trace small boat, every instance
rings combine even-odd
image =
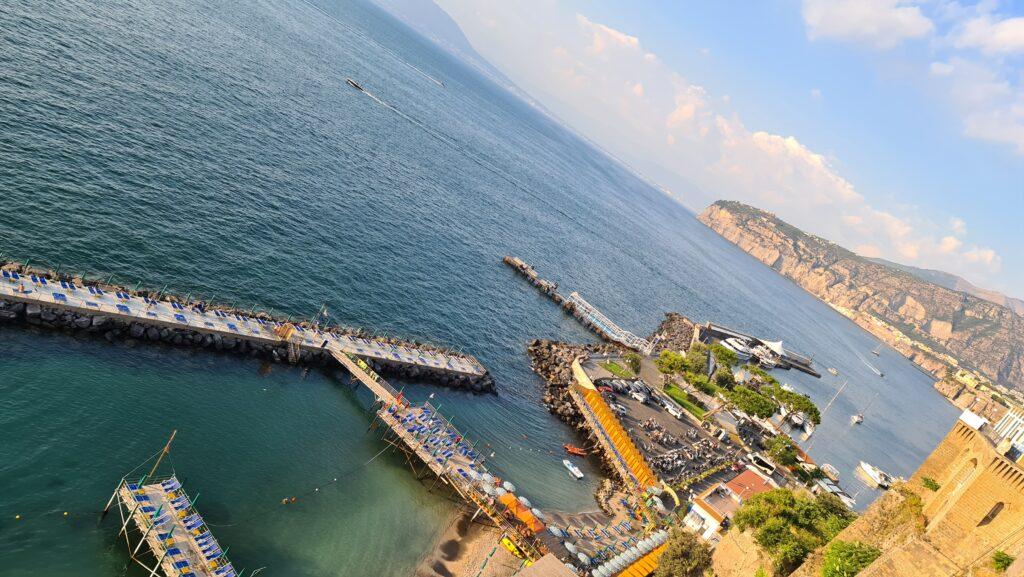
[[[795,390],[792,386],[787,383],[783,383],[781,386],[782,389],[788,392],[795,392]]]
[[[881,349],[883,344],[879,344],[876,348],[871,351],[875,356],[880,356]]]
[[[870,464],[860,460],[859,466],[863,471],[879,488],[888,489],[891,485],[893,481],[892,477],[880,469]]]
[[[572,476],[578,480],[580,480],[584,478],[582,471],[570,461],[566,459],[562,461],[564,466],[568,469]]]
[[[358,83],[352,79],[350,78],[346,78],[346,82],[351,86],[361,91],[365,92],[364,88]]]
[[[837,369],[833,367],[828,367],[827,370],[831,375],[836,376],[839,374]]]
[[[805,415],[801,412],[790,413],[789,418],[792,424],[797,427],[804,427],[806,420],[805,421]]]
[[[851,424],[861,424],[864,420],[864,414],[871,406],[878,396],[878,393],[876,393],[862,411],[859,412],[851,417]]]
[[[812,420],[808,418],[805,418],[802,428],[803,428],[805,434],[805,438],[811,437],[814,433],[816,428]]]
[[[573,455],[584,457],[588,456],[588,452],[583,449],[567,443],[563,445],[566,452]]]
[[[837,483],[839,479],[839,471],[833,466],[831,464],[825,463],[820,468],[827,478],[828,478]]]

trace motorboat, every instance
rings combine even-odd
[[[813,422],[810,418],[805,418],[802,428],[807,438],[808,438],[814,434],[816,428]]]
[[[828,478],[837,483],[839,479],[839,472],[832,464],[824,463],[820,468],[827,478]]]
[[[571,475],[578,480],[584,479],[584,475],[581,470],[570,461],[568,459],[564,459],[562,462],[564,466],[568,469]]]
[[[568,454],[584,457],[588,456],[588,452],[583,449],[568,443],[563,445],[564,449]]]
[[[859,465],[862,470],[879,488],[888,489],[891,485],[893,481],[892,477],[880,469],[870,464],[863,461],[860,461]]]
[[[721,345],[735,353],[740,360],[744,360],[749,359],[752,355],[752,349],[745,343],[737,338],[733,337],[721,341]]]
[[[364,88],[358,83],[354,80],[350,78],[346,78],[346,82],[351,86],[361,91],[365,92]]]
[[[883,344],[879,344],[876,348],[871,351],[875,356],[880,356],[881,349]]]
[[[851,424],[860,424],[864,421],[864,417],[862,413],[858,413],[851,416]]]
[[[838,376],[839,373],[837,369],[833,367],[828,367],[827,370],[830,374],[834,376]]]
[[[805,415],[801,412],[797,412],[789,414],[789,419],[792,424],[797,427],[804,427],[806,422]]]

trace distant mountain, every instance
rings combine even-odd
[[[734,201],[717,201],[698,216],[700,221],[760,261],[793,281],[896,349],[938,378],[955,366],[971,369],[1000,384],[1024,390],[1024,318],[1007,307],[920,277],[901,267],[868,259],[825,239],[804,232],[768,212]]]
[[[960,291],[1009,308],[1019,315],[1024,315],[1024,300],[1011,297],[997,291],[981,288],[956,275],[941,271],[919,268],[889,261],[879,258],[871,259],[880,264],[901,270],[927,281],[952,290]]]
[[[430,40],[446,51],[474,68],[493,82],[535,105],[533,99],[520,89],[503,73],[478,53],[473,47],[455,21],[432,0],[372,0],[379,6],[422,36]]]

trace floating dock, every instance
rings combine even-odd
[[[292,362],[307,358],[324,358],[334,351],[359,355],[380,370],[392,370],[404,376],[428,376],[454,386],[464,386],[480,391],[493,389],[493,383],[486,369],[473,356],[453,353],[434,347],[392,342],[387,339],[363,336],[341,329],[289,323],[266,316],[208,307],[201,303],[182,302],[150,293],[142,293],[101,285],[83,285],[69,278],[56,278],[33,272],[21,273],[5,265],[0,281],[0,300],[22,305],[18,308],[0,308],[0,320],[12,320],[23,316],[28,323],[75,330],[106,331],[109,325],[121,324],[131,338],[246,352],[265,352],[276,360],[285,356]]]

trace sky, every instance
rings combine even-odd
[[[435,0],[460,27],[476,50],[561,120],[633,168],[690,209],[698,212],[718,198],[739,200],[773,212],[793,224],[865,255],[955,273],[981,286],[1024,298],[1024,69],[1024,3],[891,0],[781,0],[704,2],[591,0]]]

